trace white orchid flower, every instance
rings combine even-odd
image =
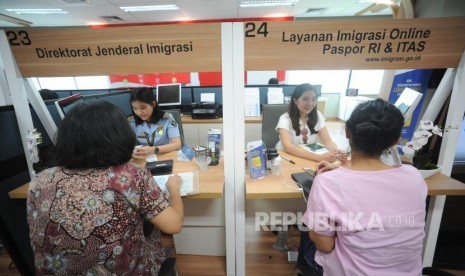
[[[424,130],[421,130],[414,132],[414,137],[418,139],[423,138],[428,138],[432,136],[432,133],[430,131]]]
[[[412,155],[416,152],[415,151],[414,145],[412,141],[409,141],[411,142],[407,142],[402,148],[402,152],[403,151],[405,155]]]
[[[437,125],[433,127],[432,132],[437,135],[441,137],[442,137],[442,130],[443,129],[439,128]]]
[[[432,121],[428,120],[422,120],[419,125],[419,129],[424,130],[429,130],[433,129],[434,125],[434,123]]]
[[[428,143],[428,138],[424,137],[426,138],[418,138],[415,142],[420,145],[420,148]]]

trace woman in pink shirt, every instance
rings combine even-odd
[[[392,167],[381,162],[379,157],[383,151],[398,142],[404,122],[401,112],[384,100],[378,99],[358,105],[346,123],[346,135],[351,147],[351,162],[337,168],[330,163],[324,162],[319,165],[318,175],[315,179],[309,196],[307,210],[302,220],[310,229],[309,234],[317,249],[315,261],[327,275],[421,275],[421,256],[424,234],[425,204],[427,189],[425,181],[414,167],[407,165]]]

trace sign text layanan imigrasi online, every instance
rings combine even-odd
[[[404,30],[395,28],[389,31],[385,30],[376,32],[359,32],[355,30],[351,32],[343,32],[339,30],[335,34],[331,33],[292,33],[282,32],[282,42],[291,43],[298,45],[311,42],[331,42],[335,41],[354,42],[356,45],[336,45],[328,43],[323,44],[322,54],[337,54],[341,55],[368,53],[406,53],[419,52],[423,51],[426,46],[426,41],[431,35],[431,30],[419,30],[415,28],[409,28]],[[365,41],[372,42],[368,45],[357,45]],[[380,41],[387,41],[384,45]]]

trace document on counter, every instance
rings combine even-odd
[[[245,88],[244,96],[245,98],[245,116],[260,116],[260,93],[259,88]]]
[[[182,172],[184,173],[180,173],[176,174],[180,177],[181,181],[180,190],[180,195],[182,196],[198,194],[200,192],[199,185],[198,175],[197,172]],[[153,176],[154,179],[160,188],[162,190],[168,192],[168,190],[166,186],[168,180],[171,175],[156,175],[158,176]]]
[[[267,103],[270,104],[282,104],[284,103],[284,99],[283,90],[281,87],[270,87],[268,88],[267,97]]]
[[[328,150],[322,144],[318,143],[313,143],[309,144],[301,144],[298,146],[310,152],[317,153],[319,154],[328,152]]]

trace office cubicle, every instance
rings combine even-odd
[[[33,257],[28,235],[29,231],[26,219],[26,208],[25,201],[21,201],[13,200],[9,198],[8,192],[30,181],[29,173],[25,156],[22,144],[22,137],[19,130],[17,121],[13,106],[0,106],[0,134],[0,167],[0,238],[8,253],[14,262],[17,268],[22,275],[34,275]]]

